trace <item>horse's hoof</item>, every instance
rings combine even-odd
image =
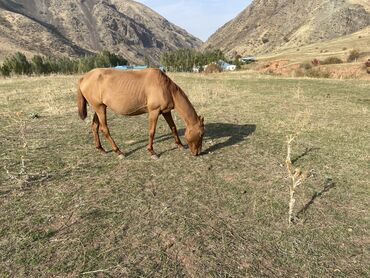
[[[151,158],[154,160],[158,160],[160,158],[156,155],[152,155]]]
[[[106,154],[106,151],[101,147],[97,147],[97,150],[101,153]]]
[[[124,159],[125,158],[124,154],[119,154],[118,157],[120,160]]]

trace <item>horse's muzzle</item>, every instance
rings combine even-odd
[[[199,156],[201,154],[202,148],[201,147],[199,148],[198,149],[194,154],[195,156]]]

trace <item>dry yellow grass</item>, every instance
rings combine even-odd
[[[367,0],[347,0],[351,3],[355,4],[359,4],[363,6],[366,10],[370,12],[370,2]]]
[[[94,148],[89,124],[79,120],[75,105],[75,84],[77,76],[26,77],[0,80],[0,277],[75,277],[79,276],[148,277],[368,277],[370,254],[364,246],[368,245],[369,161],[369,81],[354,80],[295,79],[238,72],[211,75],[171,74],[172,78],[186,91],[198,112],[205,117],[206,130],[203,155],[196,158],[174,147],[172,135],[164,120],[159,121],[155,144],[161,159],[153,161],[147,152],[147,115],[125,118],[109,113],[108,123],[114,138],[128,156],[123,160],[118,160],[115,154],[100,155]],[[310,129],[302,133],[294,145],[291,160],[294,166],[310,170],[310,176],[296,193],[297,224],[288,229],[286,222],[289,198],[286,187],[289,180],[284,164],[286,153],[286,135],[293,133],[301,110],[312,112]],[[176,121],[182,135],[184,126],[177,116]],[[336,186],[326,187],[328,179]]]

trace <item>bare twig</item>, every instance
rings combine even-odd
[[[302,183],[306,178],[308,174],[306,172],[304,173],[298,168],[292,169],[294,168],[291,160],[292,144],[296,138],[297,134],[292,136],[287,137],[287,149],[286,166],[291,182],[289,186],[290,195],[289,208],[289,215],[288,222],[290,226],[293,222],[293,218],[294,219],[293,213],[295,202],[295,197],[294,195],[298,186],[302,184]]]
[[[107,272],[113,268],[109,268],[107,269],[103,269],[91,271],[81,273],[83,274],[81,275],[93,274],[98,273]]]
[[[21,165],[19,173],[16,174],[12,174],[5,165],[4,168],[7,174],[11,180],[13,180],[17,181],[20,186],[26,185],[29,184],[29,176],[26,170],[25,161],[23,156],[21,156]]]
[[[29,169],[27,169],[26,161],[27,161],[24,157],[28,155],[28,149],[29,151],[28,143],[26,135],[27,127],[27,122],[21,118],[22,114],[23,113],[19,112],[15,114],[13,121],[19,126],[19,136],[21,143],[23,154],[20,158],[20,165],[19,170],[15,173],[10,171],[6,165],[3,167],[10,180],[16,181],[17,184],[19,184],[20,188],[23,189],[23,187],[28,186],[34,182],[41,182],[49,178],[48,173],[43,171],[40,173],[33,174],[29,172]]]

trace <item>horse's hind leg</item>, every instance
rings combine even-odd
[[[107,125],[106,111],[106,107],[105,105],[101,105],[96,109],[96,113],[99,119],[99,127],[100,131],[104,134],[109,143],[111,144],[113,151],[117,153],[120,157],[124,155],[123,154],[118,147],[111,136]]]
[[[156,153],[154,152],[153,145],[156,127],[159,115],[159,111],[155,110],[149,112],[149,143],[147,149],[150,153],[151,154],[153,159],[158,159],[158,157]]]
[[[94,113],[93,121],[91,126],[93,135],[96,148],[101,151],[105,153],[105,151],[102,147],[98,132],[99,130],[99,119],[97,115],[97,113]]]
[[[167,112],[169,113],[163,113],[163,116],[168,124],[170,128],[175,139],[175,143],[181,148],[185,148],[184,147],[178,135],[177,129],[172,117],[171,112]]]

